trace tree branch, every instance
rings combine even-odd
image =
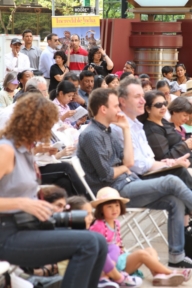
[[[2,12],[0,9],[0,22],[4,30],[4,33],[7,34],[8,33],[7,28],[6,28],[2,18]]]
[[[12,1],[14,2],[14,7],[12,11],[10,16],[9,17],[9,21],[6,28],[8,31],[11,27],[9,26],[11,25],[13,20],[13,16],[16,11],[17,7],[16,5],[16,1]]]

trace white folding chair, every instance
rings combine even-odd
[[[92,200],[95,200],[96,198],[94,194],[87,183],[85,179],[85,173],[81,165],[79,158],[76,156],[75,156],[71,158],[71,163],[73,167],[83,184],[86,190],[90,196]]]
[[[134,238],[136,242],[133,246],[129,247],[129,251],[133,249],[138,246],[144,249],[144,243],[146,243],[148,247],[152,247],[151,241],[158,237],[162,237],[163,241],[168,245],[167,239],[163,233],[160,228],[167,220],[167,215],[165,211],[152,210],[145,208],[126,208],[126,214],[120,217],[122,237],[125,238],[128,234],[130,232]],[[95,200],[96,198],[94,194],[85,179],[85,173],[81,165],[79,158],[75,156],[70,159],[70,162],[83,184],[86,189],[87,193],[90,195],[91,199]]]

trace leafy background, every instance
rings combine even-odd
[[[46,13],[39,13],[39,10],[37,8],[32,14],[29,7],[26,12],[19,12],[19,8],[22,4],[27,6],[28,4],[31,5],[38,2],[42,7],[52,9],[52,0],[12,0],[15,4],[15,8],[7,8],[5,12],[0,5],[0,33],[13,34],[21,34],[23,30],[28,28],[32,30],[34,35],[40,35],[42,40],[49,33],[51,32],[51,10],[46,9]],[[56,15],[73,15],[73,6],[89,6],[89,1],[91,7],[95,7],[95,0],[55,0]],[[99,9],[101,18],[121,18],[121,0],[117,1],[113,0],[99,0]],[[175,21],[178,19],[183,19],[185,15],[155,15],[155,21]],[[126,15],[127,18],[133,19],[135,14],[128,12]],[[147,22],[148,16],[146,15],[142,15],[142,20]],[[134,7],[129,3],[128,8]]]

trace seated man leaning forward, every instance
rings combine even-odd
[[[168,227],[169,255],[169,265],[173,267],[183,267],[192,268],[192,260],[185,257],[184,250],[184,234],[183,219],[185,208],[185,204],[191,211],[192,207],[192,192],[178,177],[171,175],[148,180],[141,180],[135,173],[131,173],[129,169],[134,163],[134,156],[129,125],[125,115],[120,114],[119,102],[116,90],[99,88],[93,91],[90,96],[89,103],[89,109],[94,118],[85,130],[80,134],[78,149],[77,153],[86,175],[86,179],[93,190],[95,194],[100,189],[106,186],[110,186],[118,190],[121,196],[131,200],[127,205],[130,207],[144,207],[152,209],[164,210],[165,209],[169,212]],[[109,125],[113,122],[122,129],[124,140],[124,149],[120,144],[117,137],[114,136]],[[180,163],[187,166],[186,156]]]

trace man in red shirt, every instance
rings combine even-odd
[[[72,49],[70,55],[70,71],[78,75],[80,74],[80,73],[84,68],[87,65],[88,61],[88,54],[87,50],[84,49],[80,47],[80,39],[79,35],[75,34],[74,33],[71,37],[71,45]]]

